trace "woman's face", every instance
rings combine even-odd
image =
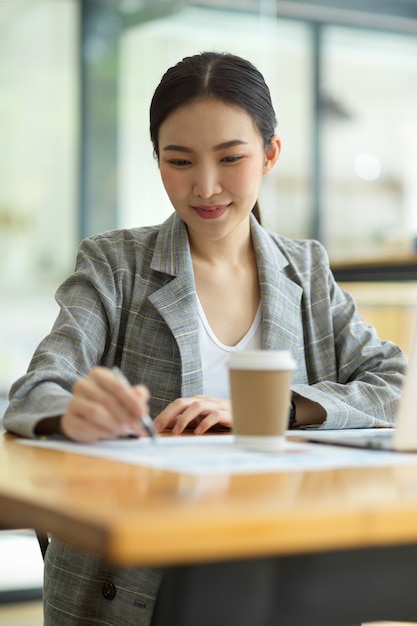
[[[243,109],[215,99],[206,99],[192,102],[177,109],[164,120],[159,130],[159,165],[163,184],[174,208],[187,225],[190,236],[213,240],[221,239],[233,233],[237,226],[248,228],[248,217],[258,197],[263,175],[271,170],[279,155],[280,145],[278,138],[274,136],[270,150],[265,154],[262,138],[250,115]]]

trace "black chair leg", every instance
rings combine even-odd
[[[35,531],[36,532],[36,536],[41,550],[43,561],[45,558],[46,553],[49,543],[49,539],[47,535],[45,534],[41,534]]]

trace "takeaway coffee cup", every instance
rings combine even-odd
[[[285,432],[288,426],[291,391],[290,387],[293,373],[296,364],[289,351],[256,350],[232,353],[229,362],[229,367],[233,421],[233,429],[237,444],[264,449],[278,449],[282,447],[285,439]]]

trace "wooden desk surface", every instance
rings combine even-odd
[[[21,445],[9,434],[0,436],[0,525],[7,527],[32,527],[93,550],[124,565],[167,565],[256,556],[294,554],[356,547],[394,545],[417,542],[417,466],[225,476],[197,477],[140,467],[109,460]]]

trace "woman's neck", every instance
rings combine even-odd
[[[238,266],[253,260],[254,252],[249,227],[245,228],[236,229],[226,237],[212,240],[199,237],[188,230],[190,244],[191,256],[195,262],[204,263],[214,266],[224,265],[233,266]]]

